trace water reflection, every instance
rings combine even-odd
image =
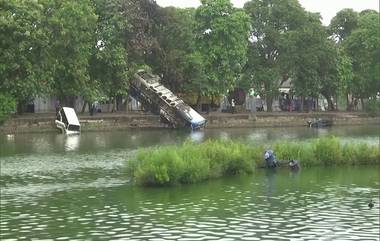
[[[220,138],[222,140],[226,140],[230,139],[230,136],[228,132],[224,131],[220,131],[219,139]]]
[[[203,130],[199,130],[195,131],[192,131],[190,134],[190,139],[194,142],[199,143],[203,141],[205,136],[205,134]]]
[[[119,165],[106,170],[99,166],[94,167],[91,160],[95,158],[102,160],[107,159],[108,153],[86,158],[82,157],[77,167],[62,173],[57,171],[53,180],[45,177],[54,173],[48,171],[31,180],[26,176],[15,175],[12,183],[1,189],[2,199],[0,239],[23,239],[96,240],[219,240],[223,239],[236,240],[276,240],[280,238],[290,240],[377,240],[379,236],[379,222],[379,200],[375,199],[376,206],[369,210],[367,206],[369,198],[377,197],[379,190],[375,182],[379,177],[378,172],[371,167],[318,169],[307,169],[294,180],[287,169],[280,169],[276,172],[265,170],[259,170],[253,175],[232,177],[198,184],[175,187],[153,188],[140,188],[129,185]],[[29,175],[35,175],[42,170],[35,169]],[[68,170],[63,166],[61,171]]]
[[[76,151],[79,147],[80,139],[80,135],[66,135],[65,138],[65,151]],[[96,138],[95,141],[98,142],[98,146],[99,146],[99,142],[101,143],[103,141],[99,141],[99,139],[100,138]]]
[[[7,134],[6,137],[8,141],[14,141],[14,139],[15,135],[13,134]]]
[[[80,136],[68,137],[55,133],[22,134],[18,134],[10,136],[4,135],[0,135],[0,157],[18,154],[67,152],[90,153],[121,149],[136,149],[141,147],[145,147],[159,145],[168,145],[181,143],[189,139],[195,142],[201,142],[210,139],[236,139],[253,143],[258,142],[267,144],[269,146],[273,141],[286,140],[304,140],[317,137],[329,135],[334,135],[339,137],[344,141],[360,141],[377,144],[379,140],[377,126],[350,126],[348,127],[337,127],[321,129],[315,128],[298,127],[282,128],[238,128],[216,129],[206,129],[202,131],[192,132],[185,130],[133,130],[102,132],[83,132]]]
[[[265,190],[268,203],[269,202],[276,192],[275,188],[276,188],[275,182],[276,174],[277,170],[275,169],[265,169],[265,177],[266,177],[265,181],[265,185],[266,189]]]

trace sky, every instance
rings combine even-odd
[[[336,15],[336,13],[345,8],[351,8],[358,12],[366,9],[370,9],[379,10],[379,0],[298,0],[305,9],[310,12],[317,12],[321,13],[322,19],[322,23],[327,26],[332,18]],[[180,7],[196,7],[200,5],[200,0],[155,0],[159,5],[163,7],[171,6]],[[235,7],[242,7],[247,0],[231,0]]]

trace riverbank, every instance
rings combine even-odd
[[[380,117],[371,117],[367,114],[362,112],[312,112],[308,113],[286,112],[277,112],[269,113],[265,112],[245,113],[235,113],[237,114],[215,112],[211,112],[207,114],[202,114],[208,121],[206,128],[224,128],[245,127],[249,128],[262,127],[285,127],[306,126],[307,121],[316,118],[321,118],[331,120],[334,125],[342,126],[343,125],[380,125]],[[98,113],[97,115],[91,116],[86,113],[77,115],[79,116],[82,131],[98,131],[119,130],[135,128],[169,128],[166,124],[161,121],[159,116],[140,112],[132,112],[128,113]],[[54,121],[55,117],[55,113],[42,113],[40,114],[27,114],[15,116],[0,126],[0,133],[10,134],[19,133],[48,132],[56,132],[57,130]]]

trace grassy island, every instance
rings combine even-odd
[[[238,141],[222,140],[209,140],[202,143],[185,142],[181,145],[175,145],[141,149],[134,158],[127,161],[127,171],[139,185],[149,186],[193,183],[209,179],[217,178],[223,176],[241,174],[250,174],[258,167],[263,166],[263,153],[266,146],[257,143],[253,144],[243,143]],[[380,164],[380,151],[378,146],[364,143],[344,143],[335,137],[325,137],[308,141],[280,142],[274,143],[271,147],[275,152],[277,159],[282,160],[288,160],[295,159],[300,161],[302,167],[325,165],[341,165]]]

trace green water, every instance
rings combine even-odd
[[[380,176],[379,167],[303,168],[296,174],[285,169],[274,172],[259,169],[252,175],[226,178],[193,185],[159,188],[144,188],[134,186],[124,172],[122,163],[140,147],[180,143],[188,139],[199,142],[211,138],[227,138],[243,140],[250,143],[263,142],[270,143],[275,140],[299,140],[332,134],[348,141],[362,141],[376,144],[379,140],[377,126],[324,129],[288,128],[206,130],[202,132],[191,133],[184,131],[163,130],[83,133],[79,136],[69,137],[53,134],[0,135],[0,192],[0,240],[39,240],[43,239],[60,240],[276,240],[379,240],[379,212]],[[376,206],[370,210],[367,205],[370,199],[374,200]]]

